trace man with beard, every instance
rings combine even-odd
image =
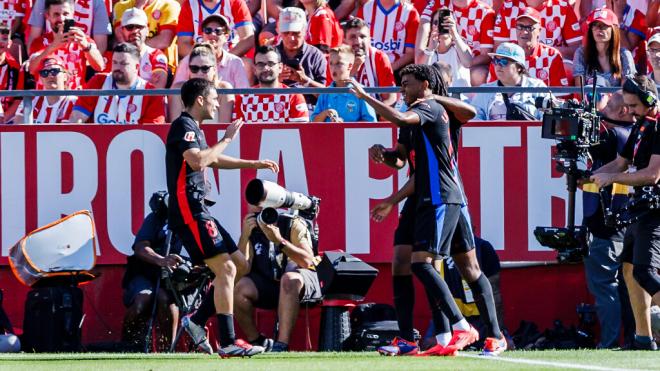
[[[250,94],[250,95],[236,95],[235,112],[236,118],[241,118],[247,122],[260,123],[285,122],[309,122],[309,114],[305,98],[300,94]],[[280,55],[277,49],[271,46],[260,46],[256,51],[254,61],[256,76],[259,83],[253,88],[287,88],[279,80],[283,67]]]
[[[146,13],[142,10],[138,8],[131,8],[124,12],[121,22],[121,31],[126,42],[134,45],[138,48],[140,55],[140,67],[138,71],[139,76],[150,83],[156,88],[163,88],[166,86],[168,73],[168,60],[164,53],[159,49],[152,48],[146,44],[148,29],[148,21]]]
[[[32,42],[29,49],[31,56],[29,63],[29,72],[36,76],[43,60],[47,56],[55,54],[67,63],[67,70],[72,75],[67,88],[80,90],[88,63],[95,71],[102,71],[106,67],[103,58],[94,41],[84,33],[82,29],[77,27],[72,27],[68,32],[64,32],[64,22],[74,18],[73,8],[69,0],[47,0],[46,5],[46,19],[49,23],[53,31],[44,34]]]
[[[81,123],[88,122],[106,124],[131,124],[164,123],[165,111],[164,96],[123,96],[112,95],[103,97],[93,96],[80,97],[70,117],[70,123]],[[112,61],[112,74],[96,74],[84,88],[89,89],[101,89],[105,90],[118,89],[154,89],[153,85],[138,76],[139,63],[140,57],[138,49],[133,44],[123,43],[114,47]]]
[[[362,85],[368,87],[384,87],[395,86],[395,81],[392,67],[388,57],[384,52],[371,46],[371,39],[369,27],[361,18],[352,18],[344,23],[343,29],[344,33],[344,43],[352,47],[355,58],[351,75]],[[389,106],[393,105],[397,99],[397,94],[393,93],[382,93],[377,95],[382,102]]]

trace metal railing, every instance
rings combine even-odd
[[[32,98],[46,96],[126,96],[130,95],[137,96],[163,96],[180,94],[180,89],[113,89],[109,90],[97,89],[87,90],[26,90],[0,91],[0,97],[18,97],[23,99],[23,110],[26,123],[33,124],[32,109]],[[580,87],[525,87],[482,86],[478,87],[451,87],[447,90],[452,94],[467,93],[539,93],[568,94],[581,92]],[[296,87],[292,88],[253,88],[231,89],[217,89],[218,94],[327,94],[350,93],[350,88],[330,87],[326,88],[308,87],[301,88]],[[364,90],[369,93],[400,93],[400,87],[365,87]],[[621,89],[617,87],[598,88],[599,93],[612,93]]]

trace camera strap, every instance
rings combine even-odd
[[[646,118],[644,123],[640,128],[637,134],[635,141],[631,163],[634,164],[634,160],[639,149],[645,130],[652,124],[655,122],[651,122],[648,118],[647,120]]]

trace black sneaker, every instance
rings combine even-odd
[[[270,352],[288,352],[289,350],[288,344],[281,342],[277,341],[272,344],[272,346]]]
[[[642,350],[653,351],[657,351],[658,347],[654,340],[648,343],[644,343],[640,342],[636,339],[631,343],[627,344],[622,347],[621,350],[626,351]]]
[[[264,337],[262,336],[256,340],[250,342],[250,345],[263,347],[265,352],[270,352],[272,348],[275,341],[273,339]]]

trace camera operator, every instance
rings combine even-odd
[[[238,246],[245,256],[244,266],[238,266],[239,272],[245,274],[236,285],[234,292],[235,318],[251,344],[264,347],[266,351],[279,352],[288,351],[288,346],[301,303],[312,303],[321,300],[321,291],[316,271],[307,269],[314,264],[314,252],[310,232],[305,221],[300,217],[279,217],[276,224],[266,224],[257,217],[260,207],[250,206],[248,215],[244,218]],[[277,341],[266,337],[258,332],[254,320],[254,307],[262,309],[277,309],[278,317],[278,326]]]
[[[605,188],[602,194],[592,182],[583,186],[583,205],[584,217],[582,225],[589,229],[589,254],[584,259],[585,273],[589,290],[595,298],[597,315],[600,322],[601,334],[598,348],[613,348],[618,347],[623,305],[628,305],[626,286],[618,286],[622,282],[620,270],[621,266],[620,256],[623,249],[623,241],[624,231],[606,225],[602,203],[604,202],[610,210],[620,210],[627,200],[627,187],[617,184]],[[623,105],[622,94],[619,92],[611,97],[606,94],[597,94],[595,103],[598,111],[603,113],[604,117],[602,122],[604,129],[600,133],[599,144],[590,148],[589,152],[593,160],[591,170],[595,171],[616,158],[618,152],[622,150],[628,138],[632,121],[619,123],[626,126],[614,125],[610,121],[616,112],[620,112]]]
[[[627,78],[623,86],[623,98],[636,120],[628,140],[616,159],[598,169],[590,178],[599,189],[617,183],[635,187],[635,195],[643,194],[645,186],[656,186],[660,178],[660,134],[657,127],[658,109],[657,89],[654,82],[646,76],[640,75]],[[660,265],[660,213],[652,212],[643,215],[628,228],[624,237],[622,257],[624,264],[624,276],[630,296],[636,324],[635,338],[631,349],[658,350],[652,336],[650,322],[650,305],[652,296],[656,301],[660,301],[660,276],[658,272]]]
[[[137,351],[143,351],[146,335],[145,331],[152,308],[152,300],[157,300],[157,314],[161,335],[158,339],[158,350],[168,349],[172,339],[176,333],[179,313],[173,299],[162,286],[157,293],[154,292],[161,275],[161,268],[175,269],[179,263],[185,261],[179,256],[182,246],[180,240],[172,241],[170,250],[168,255],[166,243],[167,219],[167,192],[161,191],[153,194],[149,203],[152,210],[145,218],[132,247],[134,255],[127,257],[127,268],[122,283],[124,304],[127,308],[124,318],[122,334],[122,341]]]

